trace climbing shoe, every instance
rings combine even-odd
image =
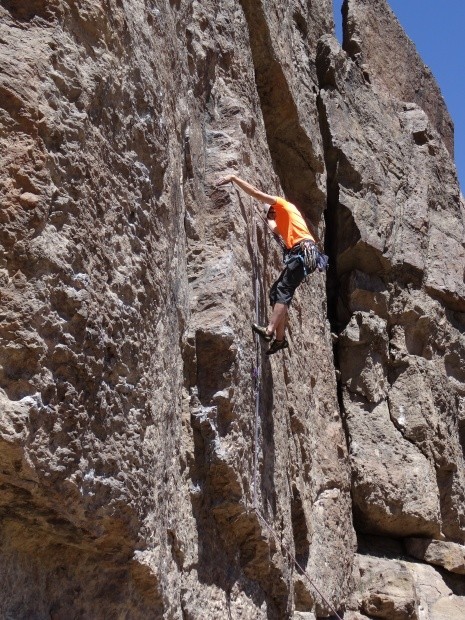
[[[281,340],[277,340],[275,339],[270,346],[270,347],[266,352],[267,355],[271,355],[279,351],[279,350],[288,348],[288,341],[285,339]]]
[[[252,325],[252,331],[256,333],[267,342],[270,342],[272,339],[272,335],[270,335],[267,331],[266,327],[262,327],[254,323]]]

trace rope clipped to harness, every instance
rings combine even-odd
[[[280,247],[283,252],[283,260],[284,264],[296,256],[302,261],[304,268],[305,278],[317,269],[321,272],[326,271],[329,267],[329,256],[320,251],[316,243],[309,239],[304,240],[289,250],[285,244],[282,238],[271,230],[267,223],[266,219],[259,214],[256,215],[266,224],[268,229],[271,233],[275,241]]]
[[[321,272],[326,271],[329,265],[329,258],[319,250],[316,244],[311,239],[306,239],[297,244],[292,248],[284,253],[283,261],[286,264],[295,257],[301,260],[303,265],[305,277],[311,274],[317,269]]]

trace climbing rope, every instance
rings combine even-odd
[[[253,505],[257,507],[257,489],[258,467],[259,422],[260,398],[261,376],[261,360],[259,336],[255,333],[255,356],[254,379],[255,410],[254,429],[254,451],[253,474]],[[260,288],[258,272],[259,261],[257,255],[257,234],[256,230],[257,224],[253,214],[253,206],[251,210],[252,216],[252,265],[254,280],[255,314],[255,321],[258,325],[260,322],[259,312],[260,308]]]
[[[281,541],[276,533],[261,514],[258,508],[255,505],[252,510],[257,515],[258,519],[270,533],[278,547],[280,546],[293,564],[299,570],[301,574],[307,581],[311,587],[319,596],[328,609],[333,613],[337,620],[342,620],[341,616],[338,613],[330,602],[325,597],[310,578],[306,570],[300,565],[292,551],[288,548],[286,544]]]
[[[255,402],[254,435],[253,485],[253,501],[251,512],[255,513],[259,521],[271,535],[275,542],[285,553],[290,561],[321,599],[324,604],[334,615],[337,620],[342,620],[342,618],[321,592],[311,579],[306,571],[297,560],[294,553],[279,538],[277,534],[264,517],[261,512],[258,503],[258,491],[257,487],[258,469],[259,426],[261,376],[261,349],[259,336],[255,333],[255,366],[252,373]],[[257,254],[257,222],[252,214],[252,265],[254,284],[255,310],[255,322],[260,325],[260,286],[258,272],[259,262]],[[278,237],[272,234],[276,241],[282,247],[283,245]],[[258,214],[260,218],[265,224],[269,230],[266,220]],[[251,211],[253,215],[253,204]]]

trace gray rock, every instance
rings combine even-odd
[[[294,611],[327,613],[326,603],[296,578],[287,550],[294,554],[332,606],[340,606],[349,594],[355,543],[351,514],[349,463],[338,402],[323,275],[318,274],[296,295],[291,322],[291,352],[271,361],[260,354],[260,389],[250,372],[259,365],[250,329],[257,298],[260,319],[267,313],[266,290],[282,265],[261,224],[252,218],[252,202],[231,189],[214,189],[215,180],[233,170],[271,192],[288,194],[323,232],[326,178],[317,96],[315,49],[320,36],[334,27],[330,0],[314,1],[310,15],[305,3],[262,5],[254,2],[219,3],[180,1],[124,4],[45,2],[37,0],[25,7],[16,0],[1,8],[1,188],[3,205],[1,278],[3,307],[1,337],[0,513],[2,518],[0,615],[44,618],[73,616],[151,618],[291,617]],[[277,538],[252,510],[255,501]],[[254,446],[256,397],[258,405],[258,445]],[[317,365],[301,363],[304,358],[320,360]]]
[[[337,347],[345,411],[354,472],[353,485],[358,525],[362,530],[398,536],[421,530],[428,536],[444,535],[460,541],[464,540],[464,479],[463,452],[457,423],[464,382],[458,359],[463,359],[462,326],[455,318],[463,300],[463,207],[450,156],[419,107],[396,100],[396,91],[379,90],[367,82],[359,65],[347,57],[334,38],[326,36],[319,41],[318,60],[322,107],[327,119],[329,184],[338,191],[330,196],[328,220],[336,238],[338,290],[333,319],[341,331]],[[446,255],[455,256],[452,269],[444,263]],[[441,194],[441,208],[431,210],[431,206]],[[418,140],[421,131],[428,131],[428,141]],[[434,171],[441,169],[441,182]],[[352,112],[347,120],[346,109]]]
[[[362,612],[368,615],[389,620],[419,620],[419,615],[415,587],[413,578],[407,567],[401,562],[363,556],[358,556],[361,577],[360,586],[360,603]]]
[[[458,596],[444,581],[439,572],[431,566],[410,561],[402,561],[367,555],[357,556],[360,569],[360,577],[350,605],[352,608],[343,615],[351,620],[358,620],[367,617],[394,619],[418,618],[420,620],[443,620],[447,617],[456,620],[462,619],[465,608],[463,596]],[[355,606],[359,606],[363,612],[351,610]],[[458,589],[451,584],[454,590]]]

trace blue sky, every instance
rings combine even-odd
[[[426,65],[430,67],[438,82],[455,126],[455,157],[462,193],[465,193],[465,25],[465,0],[387,0],[409,37],[414,42],[419,53]],[[342,39],[340,10],[343,0],[333,0],[334,4],[338,38]]]

